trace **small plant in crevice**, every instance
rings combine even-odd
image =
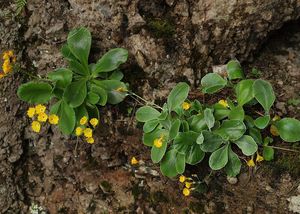
[[[128,55],[128,50],[121,48],[111,49],[105,54],[95,63],[89,63],[88,59],[91,47],[91,34],[88,29],[82,27],[73,30],[69,33],[66,44],[61,49],[62,54],[69,63],[68,68],[59,68],[47,74],[47,77],[33,76],[33,80],[20,86],[17,93],[20,99],[31,104],[43,104],[50,103],[50,115],[57,115],[59,119],[58,124],[61,131],[65,134],[73,134],[80,136],[80,128],[88,143],[94,143],[92,138],[89,126],[95,127],[98,123],[100,115],[99,114],[98,106],[105,106],[107,103],[112,104],[119,104],[127,95],[127,85],[122,81],[123,73],[117,68],[123,63],[127,61]],[[85,118],[85,123],[82,122]]]
[[[275,94],[270,83],[261,79],[245,79],[242,69],[238,61],[232,60],[227,64],[226,75],[222,76],[216,73],[210,73],[204,76],[201,81],[201,89],[203,94],[215,94],[226,87],[233,92],[229,97],[213,104],[203,103],[197,100],[188,100],[189,89],[189,85],[183,82],[176,85],[169,94],[167,101],[162,108],[155,108],[150,105],[143,106],[136,111],[136,119],[140,122],[144,123],[143,128],[144,133],[143,138],[143,143],[147,146],[151,147],[151,158],[154,163],[159,163],[162,174],[169,177],[173,177],[184,173],[186,164],[195,165],[202,161],[206,155],[209,156],[209,167],[213,170],[217,170],[224,169],[228,176],[232,177],[237,176],[240,172],[243,160],[250,168],[260,161],[273,159],[275,146],[270,145],[273,141],[273,136],[279,136],[283,141],[290,142],[295,142],[300,140],[300,121],[293,118],[280,118],[272,113],[271,108],[275,100]]]

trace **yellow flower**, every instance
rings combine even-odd
[[[127,89],[123,87],[120,87],[118,88],[114,91],[121,92],[127,92]]]
[[[221,99],[218,103],[222,105],[223,107],[228,108],[229,106],[226,100]]]
[[[86,140],[89,144],[93,144],[95,142],[93,137],[88,137],[90,138],[86,138]]]
[[[191,105],[191,104],[187,102],[183,102],[182,105],[182,109],[186,110],[190,109]]]
[[[256,160],[256,162],[260,162],[264,160],[263,156],[259,155],[259,153],[257,153]]]
[[[275,127],[277,126],[271,125],[270,128],[270,133],[274,136],[279,136],[279,132],[277,128]]]
[[[163,136],[162,136],[159,138],[155,139],[153,143],[155,147],[160,148],[162,147],[163,143]]]
[[[41,128],[41,126],[40,122],[36,121],[33,121],[31,125],[32,130],[35,132],[39,133]]]
[[[190,194],[190,190],[188,188],[184,188],[183,191],[183,195],[185,196],[189,196]]]
[[[2,66],[2,71],[3,69],[4,74],[10,73],[11,72],[13,68],[9,60],[5,60]]]
[[[38,115],[37,121],[38,120],[40,122],[46,122],[48,118],[48,115],[45,113],[41,113],[39,114]]]
[[[134,157],[132,157],[131,161],[131,165],[135,165],[139,163],[137,159]]]
[[[27,111],[27,113],[28,117],[33,118],[35,114],[35,108],[34,107],[30,107]]]
[[[276,121],[280,119],[281,119],[281,117],[277,115],[275,115],[272,119],[272,121]]]
[[[39,104],[35,107],[36,113],[37,114],[44,113],[46,109],[46,106]]]
[[[248,161],[247,162],[248,167],[254,167],[255,165],[253,158],[252,158]]]
[[[9,60],[12,56],[13,58],[14,54],[12,50],[8,50],[10,51],[5,51],[3,54],[3,60]]]
[[[84,130],[80,127],[77,127],[75,130],[75,135],[78,136],[82,135],[83,131]]]
[[[58,124],[59,120],[59,117],[57,115],[53,114],[52,113],[49,117],[49,123],[54,125]]]
[[[92,136],[92,129],[91,128],[88,128],[84,129],[83,133],[86,138],[91,138]]]
[[[183,183],[186,181],[186,177],[183,175],[182,174],[179,178],[179,180],[182,184]]]
[[[189,189],[191,188],[192,184],[191,182],[185,182],[185,187]]]
[[[90,124],[94,127],[96,127],[97,126],[99,122],[97,118],[93,118],[90,120]]]
[[[84,118],[83,116],[80,120],[80,125],[85,125],[87,123],[88,119],[85,115]]]

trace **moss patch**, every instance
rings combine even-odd
[[[147,21],[147,25],[150,32],[153,33],[154,36],[158,38],[163,38],[172,37],[175,33],[175,25],[170,21],[166,19],[154,18],[156,19],[150,19]]]

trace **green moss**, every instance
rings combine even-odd
[[[278,176],[285,172],[289,172],[292,177],[299,177],[300,175],[300,156],[297,152],[297,154],[293,153],[288,153],[286,152],[281,155],[274,161],[269,162],[269,167],[271,167],[274,176]]]
[[[152,19],[148,20],[147,25],[149,29],[154,35],[154,36],[159,38],[166,37],[172,37],[175,33],[175,28],[174,24],[170,21],[165,19],[159,19],[155,18],[157,19]]]
[[[111,192],[112,189],[112,185],[107,181],[102,181],[100,184],[100,186],[103,191],[103,192],[107,193]]]

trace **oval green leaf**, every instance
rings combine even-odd
[[[253,85],[254,95],[254,96],[256,99],[262,106],[266,112],[267,113],[268,113],[275,100],[275,95],[272,87],[270,83],[266,81],[259,79],[257,81],[256,79]]]
[[[236,140],[240,138],[245,133],[246,129],[246,127],[242,121],[238,120],[224,120],[219,129],[215,130],[215,133],[220,135],[223,139],[228,140]]]
[[[217,92],[226,86],[227,82],[227,81],[218,74],[214,73],[210,73],[206,75],[201,79],[201,81],[202,89],[203,93],[207,93],[210,94]]]
[[[140,122],[146,122],[151,120],[156,119],[160,116],[160,112],[153,108],[154,107],[148,106],[144,106],[140,108],[139,108],[136,113],[136,119]]]
[[[266,116],[259,117],[256,119],[254,121],[255,126],[260,129],[263,129],[267,127],[270,121],[270,115],[264,115]]]
[[[285,118],[276,122],[275,125],[279,132],[280,137],[285,141],[288,142],[295,142],[300,141],[300,131],[299,133],[300,127],[300,121],[296,119],[292,118]]]
[[[172,90],[169,95],[167,100],[167,104],[169,109],[169,111],[173,111],[173,110],[181,105],[185,101],[188,96],[189,90],[190,88],[188,84],[183,82],[179,83],[172,89]]]
[[[229,78],[231,80],[237,79],[241,79],[244,78],[244,74],[241,66],[238,60],[230,60],[227,64],[226,68],[227,68],[228,79]]]
[[[69,107],[75,108],[81,105],[84,101],[87,95],[87,93],[86,80],[83,79],[76,82],[72,82],[70,85],[69,84],[65,90],[64,95],[63,94],[65,101],[71,106]]]
[[[243,80],[238,83],[235,89],[236,94],[238,103],[241,107],[242,106],[250,101],[254,98],[254,93],[253,88],[254,80],[250,79],[246,79],[248,80]]]
[[[33,82],[33,81],[21,85],[18,89],[17,94],[20,99],[27,102],[31,104],[42,104],[46,103],[51,99],[52,95],[52,88],[50,84],[41,82]]]
[[[249,156],[253,155],[256,151],[257,151],[258,147],[256,143],[252,137],[248,135],[245,135],[241,137],[241,138],[234,142],[242,151],[244,155]]]
[[[209,159],[209,165],[211,169],[215,170],[219,170],[226,166],[226,165],[228,162],[228,145],[224,145],[224,146],[220,148],[212,153]]]

